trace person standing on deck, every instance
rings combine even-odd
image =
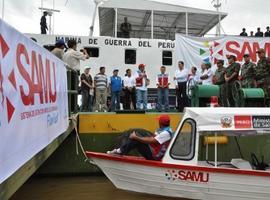
[[[130,38],[130,32],[132,31],[132,27],[130,23],[129,24],[128,19],[126,16],[124,19],[124,23],[122,23],[120,27],[121,33],[121,37],[124,38]]]
[[[66,47],[65,43],[63,39],[60,39],[56,41],[55,46],[55,48],[50,52],[60,59],[63,60],[64,52],[64,50]]]
[[[136,110],[136,91],[135,87],[136,85],[134,77],[133,78],[131,69],[127,69],[126,71],[126,75],[123,79],[123,83],[124,97],[125,97],[124,100],[123,106],[125,110],[130,110],[131,108],[131,102],[134,110]]]
[[[204,62],[202,69],[203,67],[202,75],[201,73],[200,79],[202,83],[202,85],[212,85],[213,72],[212,72],[211,68],[211,64],[210,62],[206,62],[205,64]]]
[[[262,33],[259,27],[258,26],[257,31],[255,34],[255,37],[263,37],[264,36],[263,31]]]
[[[120,110],[120,96],[122,89],[122,82],[121,77],[118,76],[119,69],[114,69],[113,72],[113,76],[110,77],[109,86],[110,84],[111,98],[111,111],[114,112],[116,110]]]
[[[241,34],[240,32],[240,36],[248,36],[247,32],[246,34],[246,30],[247,29],[243,28]]]
[[[242,66],[240,70],[239,76],[238,79],[241,83],[242,88],[254,88],[255,85],[254,84],[255,69],[256,65],[250,61],[250,55],[248,54],[243,55],[245,63]]]
[[[176,90],[177,98],[178,108],[179,112],[183,112],[184,108],[188,105],[188,98],[186,94],[186,88],[188,77],[188,70],[186,70],[184,66],[184,62],[183,61],[179,61],[178,64],[178,68],[175,72],[174,81],[175,79]]]
[[[90,73],[89,74],[91,68],[87,66],[84,69],[84,73],[81,74],[81,86],[82,104],[80,110],[82,112],[86,112],[91,111],[90,102],[91,101],[90,98],[91,98],[90,94],[90,90],[93,89],[93,81],[91,76]]]
[[[270,59],[265,56],[265,51],[264,49],[260,49],[256,52],[258,53],[259,60],[257,64],[257,66],[255,72],[255,76],[256,84],[258,88],[262,88],[264,90],[265,94],[265,95],[268,99],[270,96]]]
[[[266,28],[266,32],[264,33],[264,37],[270,37],[270,27],[268,25]]]
[[[229,57],[228,55],[228,61],[229,65],[228,66],[225,70],[224,79],[225,79],[226,97],[228,103],[229,101],[229,106],[231,107],[235,107],[237,106],[235,101],[234,98],[235,94],[237,94],[236,88],[235,87],[235,83],[238,78],[238,76],[240,68],[240,64],[238,63],[236,63],[236,58],[234,55],[230,55]]]
[[[41,18],[40,22],[41,34],[47,34],[48,27],[47,26],[46,17],[48,14],[49,13],[45,11],[44,10],[43,15]]]
[[[217,63],[217,68],[213,77],[213,84],[219,86],[220,95],[219,100],[219,105],[224,107],[228,107],[228,105],[225,92],[225,80],[224,75],[225,73],[224,60],[218,60]]]
[[[134,76],[136,83],[136,97],[137,103],[136,108],[140,110],[141,108],[141,104],[143,104],[143,110],[146,110],[147,108],[147,86],[149,85],[150,81],[145,71],[145,64],[140,64],[137,71]]]
[[[158,99],[157,108],[160,113],[163,109],[163,105],[164,106],[164,110],[165,112],[169,112],[169,86],[170,84],[169,79],[169,75],[164,72],[166,72],[166,68],[165,66],[161,66],[160,70],[161,72],[157,77],[157,85]]]
[[[87,49],[83,49],[83,52],[81,52],[77,51],[77,42],[74,40],[69,40],[68,43],[68,49],[64,55],[63,57],[63,61],[71,68],[76,71],[77,71],[78,75],[80,74],[80,60],[84,60],[89,59],[89,56],[86,50]]]
[[[107,76],[105,73],[105,67],[100,67],[100,72],[94,77],[95,95],[96,99],[95,100],[95,104],[94,108],[95,112],[107,112],[107,107],[108,85],[108,81]]]

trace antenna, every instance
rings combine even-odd
[[[212,0],[212,2],[211,2],[216,10],[219,14],[218,25],[216,27],[216,36],[220,36],[221,32],[221,21],[220,8],[222,4],[220,1],[222,0]]]
[[[98,7],[103,4],[103,3],[109,1],[107,0],[93,0],[95,4],[95,7],[92,19],[92,22],[90,28],[89,36],[91,36],[92,38],[94,31],[94,27],[97,13]]]

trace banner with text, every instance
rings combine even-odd
[[[66,73],[66,69],[63,62],[48,51],[37,44],[1,20],[0,21],[0,184],[5,180],[36,154],[44,148],[56,138],[67,130],[68,126],[67,80]]]
[[[218,59],[222,59],[227,63],[226,55],[235,55],[238,62],[243,62],[243,54],[250,54],[252,62],[257,62],[258,58],[256,52],[258,50],[261,48],[265,49],[266,53],[266,56],[270,57],[270,38],[241,37],[235,36],[214,37],[210,38],[195,37],[176,34],[176,57],[177,61],[184,61],[186,67],[190,68],[193,66],[200,68],[201,63],[205,62],[209,62],[215,65]]]

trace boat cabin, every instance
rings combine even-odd
[[[163,163],[187,165],[198,166],[236,168],[249,170],[253,169],[270,170],[266,162],[270,163],[269,150],[269,138],[270,130],[270,109],[264,108],[187,108],[181,122],[178,127],[172,140],[162,161]]]

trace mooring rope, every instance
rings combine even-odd
[[[78,114],[74,115],[73,114],[70,118],[74,127],[76,136],[75,140],[76,148],[76,154],[79,155],[79,148],[80,148],[85,158],[84,162],[88,162],[92,164],[96,165],[92,159],[88,158],[85,152],[85,150],[83,146],[79,135],[78,128]]]

